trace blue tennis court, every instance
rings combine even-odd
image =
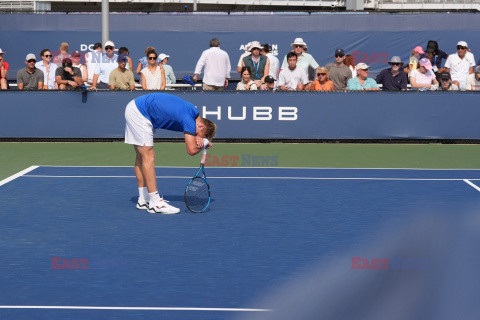
[[[480,170],[364,169],[268,168],[205,168],[212,191],[212,201],[207,212],[200,214],[189,213],[183,202],[184,187],[198,168],[160,167],[156,168],[159,191],[173,205],[183,209],[178,215],[149,214],[135,208],[138,192],[132,167],[64,167],[34,166],[0,182],[0,245],[2,258],[0,264],[0,319],[45,319],[49,318],[76,319],[230,319],[247,314],[270,313],[270,307],[253,302],[255,297],[280,285],[330,257],[359,248],[362,243],[369,241],[382,226],[406,222],[433,207],[460,213],[480,204]],[[351,262],[345,261],[345,267],[349,269]]]

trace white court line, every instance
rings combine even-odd
[[[475,178],[476,179],[453,178],[449,179],[433,178],[382,178],[360,177],[356,178],[350,177],[242,177],[238,176],[218,177],[214,177],[210,176],[206,179],[262,179],[269,180],[267,179],[294,180],[368,180],[391,181],[457,181],[480,180]],[[22,177],[33,178],[135,178],[135,176],[67,176],[62,176],[40,175],[25,175]],[[188,179],[192,176],[156,176],[156,178]]]
[[[18,178],[25,175],[25,174],[34,170],[38,168],[40,166],[31,166],[11,176],[0,181],[0,186],[1,186]]]
[[[470,180],[479,180],[477,179],[464,179],[463,181],[465,182],[474,188],[478,191],[480,192],[480,187],[471,182]]]
[[[184,307],[113,307],[91,306],[26,306],[4,305],[0,305],[0,309],[63,309],[86,310],[141,310],[164,311],[223,311],[246,312],[260,312],[273,311],[270,309],[261,309],[239,308],[206,308]]]

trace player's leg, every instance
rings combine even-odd
[[[142,170],[142,158],[140,153],[137,148],[137,146],[134,146],[136,152],[135,169],[135,173],[137,180],[138,184],[139,196],[137,204],[137,209],[139,209],[148,210],[148,206],[149,196]]]

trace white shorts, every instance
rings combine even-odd
[[[126,126],[125,129],[125,143],[140,146],[153,146],[153,138],[155,131],[151,122],[141,114],[136,105],[133,99],[127,105],[125,111]]]

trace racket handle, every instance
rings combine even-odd
[[[203,148],[202,153],[201,160],[201,164],[203,165],[205,164],[207,151],[205,148]]]
[[[205,138],[203,138],[204,146],[205,147],[207,147],[209,144],[209,140]]]

